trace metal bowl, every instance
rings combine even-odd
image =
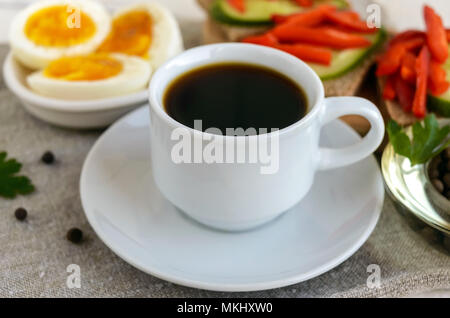
[[[392,145],[389,143],[384,150],[381,161],[382,172],[388,192],[394,200],[427,224],[450,236],[450,221],[448,205],[448,200],[438,193],[432,184],[428,176],[427,165],[416,165],[412,167],[408,159],[395,153]],[[450,120],[440,120],[440,124],[449,124]],[[445,202],[441,200],[445,198]]]

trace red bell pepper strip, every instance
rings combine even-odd
[[[228,4],[232,7],[238,11],[242,13],[244,13],[246,9],[245,6],[245,0],[227,0]]]
[[[266,33],[262,35],[252,36],[247,37],[241,40],[241,42],[247,43],[256,44],[267,46],[273,46],[277,44],[278,44],[278,42],[276,38],[273,34],[269,33]]]
[[[294,14],[287,15],[277,14],[272,14],[271,17],[272,22],[273,22],[276,24],[282,24],[287,22],[287,21],[295,16],[302,14],[303,13],[298,13]]]
[[[273,47],[293,55],[306,62],[310,62],[317,63],[325,65],[330,65],[332,58],[332,54],[331,50],[324,48],[311,45],[303,44],[280,44],[272,46]]]
[[[448,44],[446,31],[445,31],[441,17],[435,13],[435,11],[430,7],[426,5],[424,8],[424,14],[427,30],[427,43],[431,54],[435,60],[441,63],[444,63],[448,57]]]
[[[275,28],[271,31],[277,38],[281,42],[292,42],[296,43],[300,42],[324,46],[339,49],[366,47],[371,46],[371,42],[367,39],[359,35],[351,34],[328,27],[315,28],[311,28],[288,24],[284,24]]]
[[[430,65],[430,69],[428,81],[429,88],[430,92],[434,95],[440,95],[444,93],[448,90],[450,85],[446,78],[448,76],[447,75],[446,71],[442,68],[442,64],[439,63],[433,60],[431,60]]]
[[[413,53],[409,52],[406,52],[403,57],[400,69],[400,74],[402,79],[409,83],[413,85],[415,85],[416,79],[416,70],[415,72],[416,57]]]
[[[357,12],[353,11],[340,11],[339,14],[344,17],[348,19],[356,21],[360,21],[361,20],[359,14]]]
[[[303,7],[311,7],[313,4],[313,0],[295,0],[297,4]]]
[[[324,48],[311,45],[297,44],[279,44],[275,36],[269,32],[259,36],[250,36],[243,39],[241,42],[261,45],[279,49],[286,52],[291,54],[307,62],[313,62],[321,64],[327,65],[331,64],[332,54],[331,50]]]
[[[414,38],[407,41],[397,43],[389,47],[387,51],[380,57],[378,59],[378,63],[377,68],[376,75],[379,76],[389,75],[395,73],[399,68],[401,64],[403,57],[408,51],[413,50],[420,47],[424,45],[424,39],[420,38]]]
[[[387,78],[385,85],[383,89],[383,99],[388,100],[394,100],[396,96],[395,86],[395,76],[392,75]]]
[[[298,14],[283,15],[281,14],[272,14],[271,16],[271,20],[276,24],[280,24],[285,23],[291,18],[292,18],[297,15],[300,15]]]
[[[417,75],[415,96],[414,97],[412,111],[415,116],[419,118],[423,118],[426,114],[426,106],[427,88],[428,76],[429,78],[430,51],[426,45],[422,47],[419,55],[416,60],[416,69]]]
[[[398,43],[408,41],[413,39],[420,38],[425,39],[426,35],[425,32],[417,30],[410,30],[399,33],[390,40],[389,45],[390,46],[391,46]]]
[[[447,29],[446,32],[447,37],[447,41],[450,42],[450,29]]]
[[[407,50],[413,50],[422,47],[425,43],[425,42],[424,38],[420,37],[416,37],[418,38],[412,38],[409,40],[402,42],[401,45]]]
[[[335,11],[330,11],[325,13],[327,20],[333,23],[347,28],[354,31],[365,33],[372,33],[377,31],[377,28],[370,28],[366,22],[359,19],[355,20],[352,16],[345,12]]]
[[[414,96],[414,90],[413,86],[410,85],[399,76],[398,75],[393,78],[395,78],[394,83],[396,93],[398,101],[402,108],[405,112],[410,112],[412,108],[413,104]]]
[[[309,27],[316,26],[325,21],[325,16],[324,11],[331,11],[336,10],[336,7],[328,5],[322,5],[316,9],[305,12],[297,13],[289,15],[272,15],[272,20],[277,24],[282,24],[286,23]]]

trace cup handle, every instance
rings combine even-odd
[[[340,167],[352,164],[363,159],[373,153],[382,142],[384,135],[384,123],[383,118],[377,107],[372,103],[365,99],[357,97],[331,97],[324,100],[325,106],[322,115],[322,126],[339,117],[345,115],[360,115],[366,118],[371,123],[371,128],[367,135],[359,142],[353,145],[339,149],[325,148],[319,148],[319,170],[326,170]]]

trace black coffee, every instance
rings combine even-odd
[[[212,127],[219,128],[223,134],[227,134],[226,128],[254,128],[258,131],[262,129],[284,128],[298,121],[305,116],[307,109],[307,101],[304,92],[297,84],[287,77],[273,70],[258,66],[247,64],[225,63],[227,64],[215,64],[195,69],[178,77],[169,85],[164,97],[164,105],[167,113],[177,121],[189,127],[194,128],[194,120],[202,120],[202,130]]]

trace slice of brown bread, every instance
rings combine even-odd
[[[411,113],[406,113],[402,108],[397,102],[391,101],[386,100],[385,102],[384,100],[384,107],[386,107],[387,111],[388,112],[390,117],[396,121],[399,124],[403,126],[410,125],[418,121],[418,119]]]
[[[216,22],[209,16],[204,25],[204,43],[230,42],[236,42],[248,36],[262,34],[270,28],[261,26],[255,27],[249,27],[233,26],[220,23]]]
[[[210,9],[212,4],[213,4],[215,0],[197,0],[198,4],[204,9],[209,12]]]

